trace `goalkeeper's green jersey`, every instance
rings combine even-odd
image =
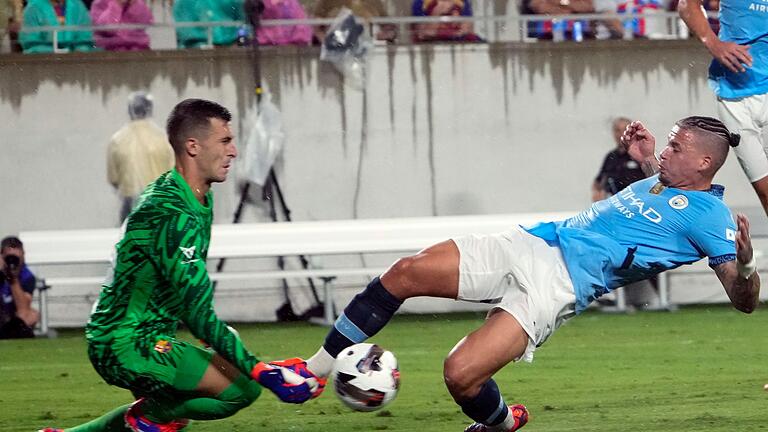
[[[196,337],[208,343],[214,350],[247,375],[258,360],[215,314],[212,301],[213,291],[206,267],[211,232],[213,197],[210,191],[205,196],[206,205],[202,205],[195,197],[189,185],[174,168],[162,175],[144,191],[125,225],[122,238],[117,244],[112,267],[86,327],[86,335],[91,355],[100,363],[114,366],[125,363],[120,354],[128,349],[144,358],[149,358],[151,350],[163,349],[168,342],[174,338],[178,322],[182,321]]]

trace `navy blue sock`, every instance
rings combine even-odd
[[[469,417],[475,421],[490,426],[494,426],[504,421],[508,413],[508,409],[501,396],[497,385],[493,379],[489,379],[483,386],[477,396],[472,399],[459,403],[464,413]]]
[[[362,342],[379,332],[390,320],[403,302],[390,294],[381,283],[380,278],[376,277],[372,280],[364,291],[355,296],[336,321],[325,339],[324,348],[334,358],[345,348],[354,344]]]

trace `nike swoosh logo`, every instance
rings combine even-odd
[[[191,259],[193,260],[182,261],[181,264],[188,264],[193,263],[199,261],[199,259]]]

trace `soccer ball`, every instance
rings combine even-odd
[[[390,403],[395,397],[399,388],[400,376],[397,361],[393,353],[371,343],[360,343],[351,346],[342,351],[336,358],[332,375],[336,394],[342,402],[350,408],[357,411],[375,411]]]

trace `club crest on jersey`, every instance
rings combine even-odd
[[[678,210],[682,210],[688,206],[688,200],[686,196],[682,195],[677,195],[673,197],[672,196],[668,202],[671,207]]]
[[[170,341],[162,339],[161,339],[156,342],[156,343],[154,347],[154,350],[160,353],[166,353],[172,350],[172,345]]]

